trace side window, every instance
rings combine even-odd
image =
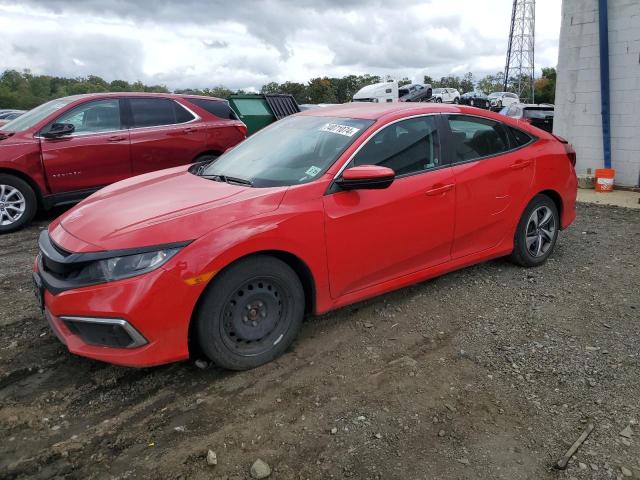
[[[133,127],[146,127],[168,125],[183,123],[191,120],[195,117],[185,109],[172,100],[167,98],[129,98],[133,119]]]
[[[529,143],[532,139],[530,136],[520,130],[512,127],[507,127],[509,130],[514,143],[514,149],[525,145]]]
[[[376,165],[383,166],[393,169],[397,175],[403,175],[417,173],[440,165],[440,146],[435,117],[431,116],[410,119],[395,123],[383,129],[370,139],[357,154],[352,161],[353,166],[366,165]]]
[[[509,150],[509,144],[507,132],[504,126],[498,122],[491,120],[478,117],[464,116],[447,116],[452,136],[452,159],[454,163],[471,160],[482,157],[498,154]]]
[[[235,113],[226,101],[211,100],[196,98],[186,98],[189,102],[220,118],[227,119],[237,120],[238,119]]]
[[[43,129],[43,132],[48,131],[53,123],[66,123],[73,124],[75,128],[75,133],[90,133],[119,130],[122,128],[121,124],[119,99],[105,99],[101,100],[91,101],[80,105],[64,113],[57,118],[49,125]]]

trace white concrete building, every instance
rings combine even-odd
[[[577,154],[577,174],[593,173],[595,169],[604,167],[601,96],[599,22],[598,0],[563,0],[555,105],[554,133],[567,138],[575,147]],[[608,18],[610,106],[611,167],[616,170],[615,184],[625,186],[638,186],[640,182],[640,0],[608,0]]]

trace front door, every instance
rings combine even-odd
[[[513,234],[512,227],[514,218],[519,218],[523,204],[526,200],[533,177],[535,159],[529,149],[519,149],[518,140],[509,131],[510,127],[503,124],[486,118],[462,115],[446,115],[446,123],[450,128],[450,138],[448,155],[456,181],[456,225],[452,253],[452,258],[457,258],[485,250],[498,245],[506,236]]]
[[[375,134],[353,158],[348,166],[379,165],[388,167],[396,171],[396,178],[389,188],[378,190],[338,191],[324,196],[325,228],[331,293],[334,298],[402,276],[449,260],[454,227],[454,183],[451,168],[442,163],[438,130],[438,115],[431,115],[395,122]]]
[[[52,193],[58,193],[92,189],[107,185],[131,176],[131,166],[129,152],[129,131],[123,128],[120,110],[120,102],[116,97],[86,102],[62,114],[39,133],[45,133],[53,123],[67,123],[75,125],[74,134],[54,139],[40,138],[42,157],[45,170]]]

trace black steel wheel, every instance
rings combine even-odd
[[[304,291],[297,275],[287,264],[274,257],[259,255],[241,260],[224,270],[205,291],[200,307],[195,315],[199,343],[204,352],[213,362],[222,367],[235,370],[250,369],[268,362],[282,354],[295,338],[301,325],[304,312]]]
[[[545,262],[552,252],[557,240],[560,223],[557,207],[551,198],[543,194],[535,196],[525,210],[518,224],[514,239],[514,249],[510,258],[513,262],[526,267],[538,266]]]

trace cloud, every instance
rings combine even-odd
[[[46,0],[0,0],[0,31],[12,47],[0,57],[0,68],[30,68],[33,72],[75,76],[97,74],[109,80],[116,78],[166,84],[171,88],[202,87],[224,84],[231,88],[256,89],[270,81],[306,81],[311,77],[369,73],[418,80],[425,74],[436,77],[472,71],[478,76],[503,70],[511,8],[511,0],[486,0],[480,5],[474,0],[449,0],[446,4],[437,0],[299,0],[295,2],[282,0],[237,1],[213,0],[79,0],[72,2],[53,2]],[[538,66],[555,66],[560,16],[559,2],[555,0],[538,0],[537,62]]]

